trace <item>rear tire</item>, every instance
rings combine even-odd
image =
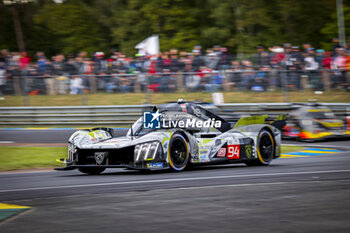
[[[257,143],[257,147],[256,149],[258,158],[257,160],[249,161],[245,162],[247,166],[264,166],[269,165],[271,161],[272,161],[275,154],[275,142],[273,137],[270,131],[264,129],[259,132],[258,137]]]
[[[183,171],[186,167],[189,161],[189,151],[188,144],[186,140],[181,134],[177,133],[175,133],[171,139],[169,144],[168,153],[168,158],[169,164],[172,170],[177,171]]]
[[[106,169],[104,168],[98,168],[100,167],[92,168],[88,167],[86,168],[79,168],[78,170],[82,173],[88,174],[91,175],[97,175],[101,173]]]

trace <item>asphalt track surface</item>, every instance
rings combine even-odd
[[[350,232],[350,152],[349,141],[329,141],[307,145],[341,148],[345,153],[299,158],[277,159],[268,167],[248,167],[239,164],[235,165],[197,167],[178,173],[168,171],[142,172],[119,169],[109,169],[100,175],[92,176],[81,174],[77,171],[51,171],[23,173],[0,173],[0,202],[29,206],[34,208],[16,217],[0,223],[0,232],[146,232]],[[71,132],[63,130],[43,130],[37,131],[23,130],[19,131],[13,130],[8,131],[0,130],[0,141],[13,141],[19,143],[61,143],[66,141]],[[288,141],[289,144],[299,144],[294,141]]]

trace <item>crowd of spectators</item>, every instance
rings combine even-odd
[[[125,56],[122,52],[114,51],[107,55],[102,52],[95,52],[91,58],[85,51],[78,54],[58,54],[48,59],[44,52],[37,52],[32,58],[25,52],[10,52],[5,49],[0,52],[0,93],[15,94],[17,76],[17,89],[21,89],[22,94],[79,94],[85,91],[126,92],[136,91],[138,85],[138,91],[148,90],[166,92],[177,91],[180,82],[186,90],[215,92],[221,89],[230,90],[238,89],[243,90],[264,91],[281,87],[299,90],[303,88],[302,80],[305,76],[308,87],[318,90],[323,90],[327,81],[330,88],[343,88],[348,89],[350,64],[350,43],[343,48],[335,37],[332,52],[313,48],[311,44],[305,43],[301,48],[290,44],[285,44],[281,46],[274,46],[267,49],[261,46],[257,47],[256,53],[248,57],[234,56],[228,52],[227,48],[219,46],[204,50],[199,46],[195,46],[191,52],[179,51],[175,49],[152,56],[143,56],[136,54],[133,58]],[[177,81],[181,72],[182,82]]]

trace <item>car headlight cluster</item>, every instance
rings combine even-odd
[[[68,146],[68,160],[73,161],[74,161],[74,155],[77,151],[77,150],[76,146],[71,143],[69,143]]]
[[[161,154],[162,149],[160,143],[157,141],[154,142],[146,143],[136,145],[134,150],[134,154],[135,162],[147,161],[148,160],[153,160],[156,158],[157,154]]]

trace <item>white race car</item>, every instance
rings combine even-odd
[[[151,112],[144,112],[143,116],[132,125],[126,136],[114,137],[114,130],[110,128],[96,128],[88,130],[79,130],[70,137],[68,147],[68,158],[57,160],[67,165],[63,167],[54,168],[58,170],[66,170],[77,169],[81,172],[91,174],[98,174],[109,168],[147,169],[151,170],[171,168],[176,171],[182,171],[190,164],[210,164],[243,163],[250,165],[268,165],[275,158],[280,157],[281,145],[281,135],[280,130],[286,122],[283,117],[267,122],[267,116],[257,116],[241,118],[236,123],[230,123],[202,106],[192,102],[180,101],[178,102],[155,106]]]

